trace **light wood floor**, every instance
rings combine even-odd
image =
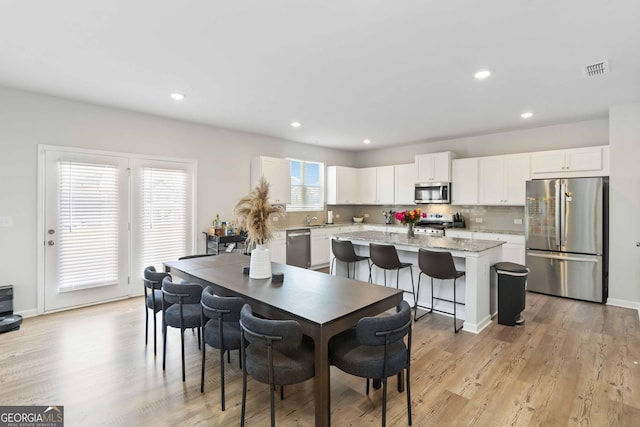
[[[413,426],[590,426],[640,426],[640,324],[637,311],[529,293],[527,297],[526,324],[522,327],[510,327],[494,324],[478,335],[462,332],[453,334],[451,318],[433,314],[415,323],[411,373]],[[169,330],[167,371],[163,373],[161,352],[154,358],[152,345],[144,347],[144,310],[142,297],[28,319],[20,330],[0,335],[0,405],[64,405],[66,426],[94,426],[103,425],[230,426],[239,425],[241,394],[241,372],[238,367],[238,354],[233,352],[231,363],[226,365],[227,393],[227,411],[220,412],[217,352],[209,348],[204,395],[199,392],[200,357],[195,336],[187,332],[187,382],[181,382],[178,330]],[[332,422],[334,426],[380,425],[381,407],[381,390],[364,395],[364,380],[350,376],[332,368]],[[277,401],[277,424],[283,426],[311,426],[314,420],[312,380],[299,385],[285,387],[285,401]],[[247,426],[268,426],[269,403],[267,386],[249,379]],[[405,393],[400,395],[392,385],[389,395],[388,425],[407,426]]]

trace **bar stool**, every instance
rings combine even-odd
[[[354,263],[354,280],[355,278],[356,268],[355,263],[360,261],[367,260],[370,269],[369,258],[370,257],[357,255],[355,252],[352,242],[348,240],[344,240],[332,239],[332,250],[334,257],[331,264],[330,273],[331,274],[336,259],[347,264],[347,277],[350,278],[350,264]]]
[[[456,300],[456,280],[465,275],[465,271],[457,271],[452,256],[450,252],[432,251],[426,249],[420,248],[418,255],[418,261],[420,270],[418,285],[418,291],[416,297],[414,320],[417,320],[425,315],[434,311],[448,314],[452,313],[442,310],[434,309],[434,300],[439,300],[453,303],[453,308],[454,330],[456,334],[462,329],[463,325],[457,326],[456,305],[466,305]],[[453,280],[453,300],[450,300],[442,298],[434,297],[433,282],[434,278],[442,280]],[[419,306],[418,302],[421,279],[423,273],[431,278],[431,307]],[[417,311],[418,307],[431,310],[419,317],[417,315]]]
[[[399,288],[399,271],[403,268],[409,268],[412,285],[412,291],[403,291],[414,295],[414,304],[417,303],[412,270],[413,263],[400,262],[395,246],[391,245],[370,243],[370,256],[371,262],[369,270],[369,282],[372,283],[372,269],[374,265],[384,270],[384,285],[387,286],[386,275],[386,270],[396,270],[397,274],[396,279],[396,288]]]

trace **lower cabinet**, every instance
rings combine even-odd
[[[269,243],[269,247],[271,255],[271,261],[286,264],[286,231],[276,231],[273,238]]]
[[[318,228],[320,229],[312,228],[311,231],[311,268],[316,268],[326,266],[329,264],[330,256],[330,241],[329,236],[336,230],[329,227],[327,228]]]

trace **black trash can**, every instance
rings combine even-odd
[[[525,309],[526,289],[526,281],[529,269],[526,266],[510,262],[501,262],[494,265],[498,279],[498,324],[513,326],[523,324],[525,320],[520,313]]]

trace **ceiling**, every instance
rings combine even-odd
[[[114,0],[109,1],[65,0],[14,1],[0,0],[0,86],[16,88],[333,148],[363,150],[421,141],[429,141],[607,116],[609,106],[640,100],[640,1],[634,0],[449,0],[242,0],[238,1]],[[582,75],[585,65],[608,59],[611,73],[587,79]],[[493,74],[481,82],[474,78],[475,71],[488,68]],[[171,92],[183,92],[187,97],[178,103],[169,97]],[[524,120],[519,115],[532,110],[534,117]],[[303,123],[298,129],[290,126],[292,120]]]

